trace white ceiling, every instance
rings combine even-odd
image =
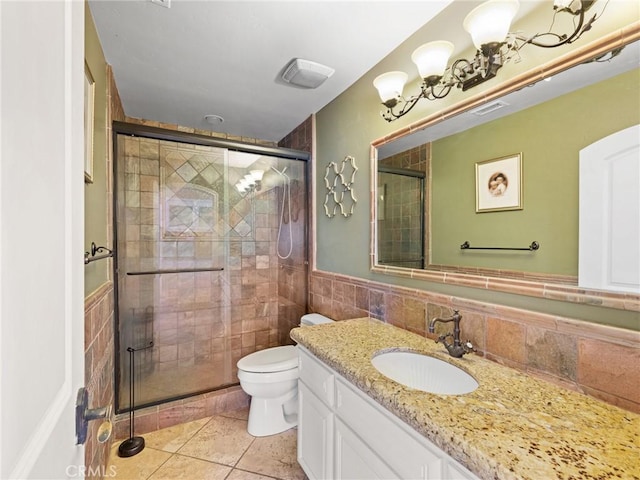
[[[90,0],[89,4],[106,60],[112,67],[125,112],[128,116],[271,141],[278,141],[340,94],[446,6],[451,0],[409,1],[271,1],[170,0],[170,9],[148,0]],[[305,89],[292,86],[279,79],[283,69],[295,57],[322,63],[335,69],[335,73],[318,89]],[[211,126],[203,119],[208,113],[224,116],[224,123]]]

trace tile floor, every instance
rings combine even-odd
[[[131,458],[118,458],[117,450],[121,440],[114,442],[107,472],[111,474],[110,479],[126,480],[255,480],[268,479],[291,480],[305,480],[306,476],[296,460],[296,428],[277,435],[265,437],[253,437],[246,432],[248,409],[228,412],[142,435],[146,445],[143,451]]]

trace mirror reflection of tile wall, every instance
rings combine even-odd
[[[423,222],[426,226],[426,204],[422,206],[421,201],[427,202],[426,190],[423,196],[421,179],[397,174],[378,172],[378,220],[377,229],[378,263],[388,265],[410,268],[424,268],[423,248],[425,244]],[[380,166],[408,170],[415,170],[426,174],[431,145],[427,143],[378,161]]]

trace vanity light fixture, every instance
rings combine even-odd
[[[407,73],[396,71],[384,73],[376,78],[373,83],[377,89],[383,104],[387,108],[386,112],[381,112],[382,117],[389,122],[396,120],[409,112],[420,99],[434,100],[446,97],[454,87],[466,90],[482,83],[496,76],[498,70],[509,61],[520,56],[519,51],[526,45],[532,45],[543,48],[553,48],[574,42],[585,32],[591,29],[592,25],[599,16],[595,14],[585,22],[585,14],[596,0],[554,0],[554,16],[563,12],[574,16],[574,31],[568,34],[561,34],[550,31],[535,34],[529,37],[516,33],[510,33],[509,29],[519,7],[519,0],[490,0],[474,8],[464,19],[463,26],[470,35],[477,50],[472,61],[463,58],[455,60],[448,68],[449,59],[455,46],[449,41],[436,41],[424,44],[416,49],[411,56],[423,80],[418,94],[406,99],[401,95],[408,77]]]
[[[235,188],[241,193],[245,193],[249,191],[260,190],[261,188],[262,179],[264,174],[263,170],[256,169],[252,170],[236,183]]]

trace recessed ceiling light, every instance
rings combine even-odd
[[[220,124],[224,122],[224,118],[218,115],[213,114],[209,114],[204,116],[204,120],[208,123],[212,125],[216,125]]]

